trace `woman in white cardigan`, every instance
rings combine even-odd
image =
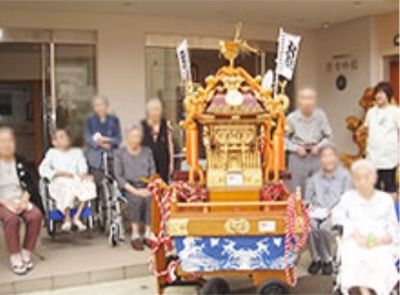
[[[339,224],[343,226],[343,242],[341,250],[342,258],[341,279],[342,289],[346,292],[352,288],[358,287],[362,295],[370,295],[372,290],[379,295],[385,295],[391,292],[399,278],[395,265],[395,246],[399,237],[399,225],[395,215],[395,210],[393,200],[390,195],[374,188],[377,177],[375,167],[368,160],[359,160],[352,165],[352,176],[355,189],[347,192],[342,196],[339,203],[332,212],[332,220],[334,224]]]
[[[65,214],[64,222],[61,228],[64,231],[70,231],[73,223],[80,231],[86,230],[86,226],[81,222],[80,217],[87,201],[96,198],[96,189],[92,178],[88,173],[88,167],[82,150],[78,148],[72,148],[70,145],[70,139],[66,130],[60,129],[54,133],[52,140],[53,148],[49,149],[46,154],[44,159],[39,167],[39,173],[41,177],[50,180],[49,189],[49,193],[56,201],[56,207]],[[71,220],[70,211],[74,206],[77,199],[79,203],[76,214]]]

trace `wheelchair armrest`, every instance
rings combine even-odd
[[[343,236],[343,226],[339,224],[336,224],[332,226],[331,231],[332,229],[332,234],[335,236],[339,236],[339,237]]]
[[[50,179],[45,177],[41,178],[41,181],[43,185],[44,193],[45,194],[44,197],[54,202],[55,202],[55,199],[51,197],[50,192],[49,194],[49,189]]]

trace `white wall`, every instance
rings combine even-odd
[[[206,22],[187,20],[167,19],[121,14],[106,14],[58,12],[11,10],[1,10],[0,15],[0,26],[11,27],[59,29],[85,29],[98,30],[98,84],[100,92],[110,97],[114,111],[120,116],[124,127],[129,125],[143,116],[145,99],[145,38],[146,34],[156,33],[180,35],[209,36],[229,38],[233,37],[234,23]],[[315,35],[313,31],[288,28],[292,32],[301,34],[303,39],[297,72],[297,85],[315,85],[317,80],[316,63]],[[243,37],[252,40],[276,41],[279,26],[263,26],[244,24]]]
[[[376,84],[380,80],[387,79],[384,58],[390,56],[399,54],[399,47],[394,45],[393,39],[395,35],[399,33],[399,13],[395,12],[378,16],[372,18],[371,37],[371,80],[372,84]]]
[[[147,17],[125,14],[110,14],[9,10],[1,10],[0,15],[0,26],[11,27],[56,29],[81,29],[96,30],[98,34],[98,84],[100,92],[110,97],[113,109],[121,118],[123,126],[127,126],[143,117],[146,92],[145,61],[145,39],[147,34],[169,34],[173,35],[226,38],[232,38],[235,24],[231,23]],[[356,151],[349,132],[345,126],[345,118],[350,115],[357,114],[361,111],[357,102],[364,89],[382,77],[380,62],[381,55],[389,51],[387,43],[393,32],[398,30],[397,15],[389,17],[365,18],[338,25],[328,29],[308,30],[286,27],[291,32],[301,34],[303,38],[297,67],[296,84],[297,88],[306,85],[316,86],[321,97],[320,105],[327,111],[334,129],[334,140],[341,150],[349,152]],[[249,40],[276,41],[279,25],[264,26],[244,24],[242,35]],[[358,62],[358,69],[327,72],[326,65],[336,54],[348,54]],[[348,87],[343,92],[335,89],[335,79],[339,72],[345,74],[348,79]]]
[[[369,18],[365,18],[326,29],[319,30],[317,34],[319,56],[318,61],[318,90],[320,97],[320,106],[325,109],[331,121],[334,134],[334,142],[340,149],[351,152],[355,152],[355,147],[352,141],[351,133],[346,128],[345,120],[348,115],[358,115],[362,112],[358,105],[358,100],[362,94],[363,90],[370,85],[370,27],[371,23]],[[348,84],[347,88],[342,91],[336,89],[335,81],[337,76],[341,74],[346,75]],[[350,68],[336,70],[335,65],[338,60],[341,66],[342,62],[356,60],[358,65],[358,69],[354,70]],[[333,67],[330,73],[327,71],[327,63],[331,63]],[[348,58],[336,59],[334,57],[340,55],[348,55]]]
[[[321,29],[317,31],[318,71],[318,90],[320,97],[320,104],[326,111],[331,119],[334,135],[334,141],[341,151],[356,153],[356,147],[352,140],[352,134],[347,130],[345,119],[351,115],[361,116],[362,108],[357,104],[365,88],[375,85],[377,81],[384,79],[384,56],[398,54],[398,48],[393,45],[393,37],[399,30],[398,20],[399,12],[373,17],[367,17],[338,25],[328,29]],[[357,60],[358,70],[349,68],[336,70],[335,65],[336,61],[343,62]],[[335,80],[339,74],[346,75],[348,84],[344,91],[336,89]],[[326,69],[329,62],[333,67],[330,72]],[[341,55],[348,56],[338,59],[333,58]]]

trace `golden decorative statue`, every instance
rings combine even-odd
[[[368,133],[366,128],[363,127],[364,125],[365,116],[369,108],[371,108],[374,104],[374,97],[373,88],[366,88],[362,96],[359,100],[359,104],[363,109],[363,114],[361,118],[354,116],[350,116],[346,118],[347,129],[353,133],[353,142],[357,145],[358,149],[358,153],[353,155],[349,154],[342,154],[341,159],[346,167],[350,167],[353,161],[365,157],[367,140]]]
[[[258,192],[260,187],[270,180],[278,180],[280,172],[285,169],[284,154],[284,139],[285,117],[284,113],[289,104],[289,100],[285,93],[286,82],[280,84],[280,92],[276,97],[272,97],[272,89],[262,89],[260,76],[253,78],[242,67],[235,67],[234,60],[241,51],[256,53],[256,49],[248,45],[240,36],[240,23],[236,28],[235,36],[233,41],[220,41],[221,55],[230,63],[226,66],[220,68],[216,75],[207,77],[204,88],[199,85],[186,85],[187,94],[184,103],[187,114],[187,118],[182,124],[186,130],[186,158],[190,168],[189,175],[189,182],[206,182],[212,200],[217,194],[212,191],[239,187],[253,189],[253,193],[246,194],[247,200],[253,196],[255,200],[259,198]],[[202,137],[207,159],[207,173],[199,166],[199,130],[202,130]],[[260,157],[260,150],[264,151]]]

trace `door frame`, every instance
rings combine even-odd
[[[41,135],[42,152],[50,146],[49,134],[56,129],[57,115],[56,109],[57,103],[55,63],[56,58],[55,47],[59,44],[90,45],[95,45],[95,61],[96,65],[95,70],[96,81],[98,81],[98,48],[97,44],[98,38],[97,30],[65,30],[17,28],[1,27],[2,36],[0,43],[31,43],[41,45],[41,80],[42,86],[41,109],[39,109],[42,115],[42,125]]]

